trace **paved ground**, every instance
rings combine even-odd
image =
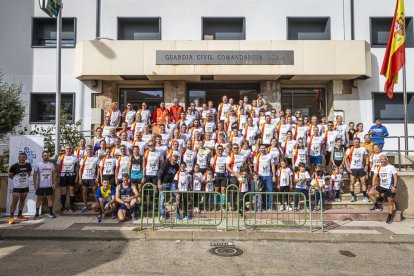
[[[234,257],[221,257],[213,255],[208,251],[212,248],[210,241],[134,241],[130,242],[120,241],[0,241],[0,275],[94,275],[98,274],[111,275],[133,274],[138,275],[302,275],[371,275],[375,274],[390,275],[413,275],[414,267],[413,259],[414,253],[414,244],[357,244],[303,243],[293,243],[269,241],[260,241],[234,242],[236,246],[245,252],[241,255]]]
[[[115,220],[108,218],[99,224],[95,216],[60,216],[55,219],[50,219],[44,215],[38,220],[18,221],[13,225],[8,225],[6,217],[0,217],[0,229],[8,229],[47,230],[69,230],[92,231],[126,231],[140,228],[140,221],[119,223]],[[414,219],[407,219],[400,222],[395,222],[392,224],[386,224],[385,222],[371,221],[328,221],[324,223],[325,228],[325,232],[336,234],[369,234],[378,235],[383,234],[387,235],[402,234],[407,234],[414,235]],[[309,232],[309,223],[302,227],[259,228],[260,231],[289,232]],[[185,226],[186,221],[181,221],[181,227],[172,228],[157,224],[157,230],[162,231],[198,231],[201,229],[191,226]],[[224,231],[224,222],[218,227],[208,228],[204,228],[203,231]],[[229,221],[230,228],[236,227],[236,221]],[[241,223],[241,229],[247,231],[254,231],[251,227],[246,229]],[[320,228],[316,227],[317,232]],[[144,222],[151,222],[151,220],[146,221]]]

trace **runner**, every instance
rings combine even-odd
[[[183,161],[180,165],[180,169],[179,170],[176,174],[174,178],[175,185],[176,187],[177,203],[176,212],[177,212],[176,216],[176,220],[179,221],[181,218],[181,210],[183,213],[184,219],[189,220],[191,219],[191,217],[188,211],[189,211],[189,207],[188,200],[189,196],[186,192],[191,190],[191,175],[189,175],[187,168],[186,170],[186,165]]]
[[[209,165],[209,161],[212,154],[210,150],[210,149],[204,147],[204,141],[200,141],[200,142],[196,151],[196,164],[198,164],[200,171],[200,172],[204,174]]]
[[[327,125],[327,130],[325,130],[323,136],[324,136],[326,148],[325,161],[326,166],[328,167],[333,164],[330,164],[331,160],[331,155],[332,151],[335,146],[335,142],[338,137],[340,137],[339,132],[333,128],[334,126],[333,122],[331,121],[329,121]]]
[[[371,127],[368,133],[369,134],[372,136],[372,141],[378,144],[382,151],[384,144],[384,138],[390,136],[386,127],[382,125],[382,122],[380,118],[376,118],[375,121],[375,125],[371,126]]]
[[[129,212],[130,213],[133,221],[135,218],[135,204],[139,203],[138,191],[135,185],[131,185],[129,181],[128,174],[125,173],[122,177],[122,183],[116,187],[116,192],[115,201],[119,204],[118,215],[118,222],[124,222]]]
[[[131,103],[127,103],[127,107],[124,111],[122,115],[124,122],[126,123],[128,127],[132,127],[131,126],[135,120],[136,112],[133,108],[133,107]]]
[[[137,185],[138,189],[138,192],[141,196],[142,188],[143,184],[145,184],[143,174],[143,169],[145,166],[144,158],[139,154],[139,148],[138,146],[134,146],[132,153],[132,154],[129,159],[128,170],[128,172],[130,176],[130,180],[133,185]]]
[[[50,155],[48,151],[42,151],[42,161],[35,165],[34,170],[33,179],[36,196],[36,212],[32,220],[37,220],[39,217],[39,211],[42,204],[43,197],[46,197],[49,210],[48,211],[48,217],[53,218],[57,218],[53,212],[53,193],[55,188],[56,182],[56,171],[55,167],[53,163],[49,162]]]
[[[122,176],[129,173],[129,165],[130,157],[127,155],[126,148],[125,146],[121,146],[120,149],[120,156],[117,157],[116,164],[116,172],[115,181],[116,185],[119,185],[122,181]]]
[[[66,205],[66,199],[67,187],[69,187],[70,213],[75,211],[74,205],[75,201],[75,185],[78,181],[78,168],[77,170],[79,160],[72,153],[72,149],[70,145],[65,145],[65,154],[63,154],[59,157],[57,162],[58,168],[58,172],[60,177],[59,182],[61,195],[60,200],[61,198],[61,212],[65,211]],[[101,142],[105,143],[104,141]]]
[[[141,109],[137,111],[137,120],[138,118],[138,113],[140,116],[142,121],[146,124],[151,124],[151,111],[147,109],[147,105],[144,101],[141,105],[142,108]]]
[[[342,141],[342,145],[347,147],[350,145],[347,145],[347,135],[348,129],[347,125],[343,123],[343,118],[341,115],[337,115],[339,116],[336,116],[336,122],[334,125],[334,129],[338,131],[339,133],[339,137],[340,137]]]
[[[86,152],[86,142],[85,138],[80,138],[79,143],[79,147],[74,150],[74,155],[75,155],[77,159],[82,159]]]
[[[296,148],[297,144],[297,143],[292,137],[292,131],[288,131],[286,134],[286,139],[282,142],[281,147],[283,151],[284,158],[288,166],[292,168],[294,164],[293,163],[293,159],[294,149]]]
[[[368,202],[366,182],[365,176],[368,171],[368,164],[369,166],[368,158],[368,154],[365,148],[360,146],[360,140],[356,136],[353,140],[354,146],[350,148],[346,151],[346,155],[345,160],[347,169],[350,174],[350,188],[352,197],[350,202],[356,202],[356,197],[354,191],[354,186],[357,180],[359,180],[361,184],[362,188],[363,196],[364,196],[363,201]]]
[[[29,178],[32,172],[32,168],[30,164],[26,163],[27,159],[27,155],[24,153],[19,153],[18,162],[10,167],[8,176],[12,181],[13,185],[12,198],[12,202],[10,206],[10,216],[8,222],[10,224],[14,224],[15,221],[14,214],[18,203],[18,214],[17,218],[21,220],[28,220],[23,214],[23,209],[25,205],[27,195],[29,191]]]
[[[262,136],[262,142],[266,147],[270,146],[271,139],[275,137],[274,136],[276,131],[276,127],[271,123],[271,116],[267,115],[265,118],[265,121],[262,125],[261,123],[260,129]]]
[[[226,158],[223,154],[224,149],[222,145],[218,145],[216,149],[216,153],[210,161],[210,164],[213,170],[214,174],[214,180],[215,192],[220,193],[221,193],[221,202],[224,207],[224,203],[225,204],[227,180],[226,169]],[[218,195],[214,194],[214,202],[215,208],[218,212],[219,209],[218,202]]]
[[[93,151],[94,155],[100,148],[100,143],[105,140],[105,137],[103,135],[103,129],[100,127],[99,126],[96,130],[96,135],[93,139],[93,146],[94,146]]]
[[[88,205],[88,201],[89,187],[92,187],[94,195],[96,192],[97,186],[99,182],[98,177],[98,171],[97,171],[99,163],[99,159],[93,155],[91,146],[87,146],[86,149],[87,154],[82,158],[80,162],[79,177],[79,182],[82,186],[82,195],[84,206],[81,211],[86,212],[89,210]]]
[[[115,185],[110,184],[108,179],[103,179],[102,184],[102,186],[98,188],[96,192],[96,196],[97,202],[93,204],[91,208],[95,211],[99,212],[98,219],[98,223],[101,223],[103,219],[104,221],[105,215],[107,210],[112,210],[112,219],[116,218],[116,207],[115,198],[116,190]]]
[[[315,125],[312,130],[313,130],[313,134],[310,135],[308,142],[308,148],[310,159],[310,166],[311,172],[312,174],[315,170],[315,166],[320,165],[322,165],[323,160],[322,156],[326,154],[325,147],[325,143],[324,137],[320,136],[319,135],[319,128]]]
[[[116,102],[112,102],[114,103],[111,103],[110,107],[106,115],[110,120],[110,126],[115,128],[118,127],[121,120],[122,115],[120,110],[118,108],[118,103]]]
[[[267,150],[265,145],[261,144],[259,148],[259,153],[255,156],[254,161],[254,171],[258,174],[261,181],[267,192],[272,193],[274,190],[274,185],[272,184],[276,182],[276,168],[274,158],[271,154],[267,154]],[[264,205],[264,209],[273,210],[273,194],[267,195],[267,200]]]
[[[378,204],[377,197],[379,196],[386,199],[388,203],[388,216],[386,222],[390,225],[393,221],[393,217],[394,197],[395,197],[398,180],[397,172],[394,166],[388,163],[388,159],[384,154],[380,158],[381,165],[376,168],[375,173],[373,179],[373,183],[376,183],[374,187],[370,190],[369,195],[371,200],[374,204],[374,208],[369,209],[375,211],[381,211],[382,207]]]
[[[186,168],[187,172],[191,173],[193,169],[194,164],[196,159],[197,152],[196,151],[192,149],[192,142],[193,141],[189,140],[186,142],[186,146],[183,151],[182,156],[182,162],[186,163]]]
[[[331,164],[334,166],[339,167],[340,170],[343,170],[345,163],[345,148],[342,144],[342,139],[339,137],[335,139],[335,143],[334,147],[331,148]]]
[[[155,185],[159,184],[158,183],[158,176],[157,178],[158,171],[162,164],[163,160],[160,153],[155,150],[155,145],[154,141],[150,141],[148,144],[148,149],[145,151],[144,156],[144,160],[145,164],[143,174],[145,180],[143,181],[146,183],[151,183]]]
[[[308,169],[310,164],[309,159],[308,150],[302,138],[299,138],[298,142],[297,140],[297,145],[295,149],[294,148],[293,158],[294,170],[299,170],[300,168],[299,166],[301,162],[302,163],[304,164],[306,169]]]
[[[106,152],[106,156],[102,158],[99,164],[99,175],[100,183],[103,183],[103,180],[106,179],[109,181],[109,184],[115,186],[115,175],[116,163],[117,161],[115,157],[111,155],[111,150],[107,149]]]

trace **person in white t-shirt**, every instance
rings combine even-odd
[[[276,168],[274,158],[272,155],[267,153],[267,147],[262,143],[259,147],[259,153],[255,157],[253,162],[254,166],[254,171],[258,173],[260,180],[263,184],[266,190],[266,192],[273,193],[274,189],[274,184],[276,181]],[[267,195],[267,200],[263,204],[264,209],[273,210],[273,194]]]
[[[350,182],[351,198],[351,202],[356,202],[356,197],[354,191],[354,186],[357,180],[359,180],[361,184],[364,198],[363,201],[368,202],[369,200],[367,194],[366,179],[366,175],[368,171],[369,162],[368,161],[368,153],[365,148],[360,146],[360,139],[356,137],[353,140],[354,146],[350,147],[346,152],[345,162],[348,172],[350,172]]]
[[[39,218],[39,213],[40,207],[42,203],[43,198],[46,197],[48,206],[48,217],[52,218],[56,217],[53,211],[53,194],[56,184],[56,169],[54,164],[48,161],[50,156],[49,151],[42,151],[42,161],[35,165],[34,170],[33,179],[35,190],[36,196],[36,212],[33,218],[35,220]]]
[[[277,186],[279,190],[282,194],[281,193],[280,204],[280,209],[278,210],[282,211],[285,210],[284,203],[285,201],[286,203],[286,208],[289,212],[293,210],[290,204],[289,196],[288,195],[284,195],[284,193],[288,193],[293,187],[293,178],[292,180],[293,173],[289,167],[287,167],[287,163],[285,159],[280,160],[280,166],[278,170],[277,177]]]
[[[79,177],[80,182],[82,186],[82,194],[84,206],[81,211],[84,212],[89,211],[87,203],[88,201],[89,187],[92,187],[94,195],[96,192],[97,186],[99,182],[98,173],[99,158],[93,155],[92,150],[92,146],[87,145],[86,150],[86,155],[82,158],[80,162]]]
[[[116,102],[114,102],[110,105],[110,109],[107,111],[106,116],[108,116],[110,119],[110,126],[115,128],[118,127],[121,120],[122,115],[120,110],[118,108],[118,103]]]
[[[308,186],[310,182],[310,176],[308,171],[306,171],[306,164],[302,162],[301,161],[298,165],[299,170],[294,174],[294,178],[295,190],[296,194],[294,196],[294,210],[295,212],[299,211],[299,194],[297,193],[303,193],[306,200],[306,206],[309,211],[309,197]]]
[[[393,213],[394,199],[396,192],[397,187],[398,179],[396,168],[392,165],[388,163],[388,158],[384,155],[380,155],[380,162],[382,164],[377,167],[374,173],[373,182],[376,185],[370,190],[369,195],[371,200],[374,204],[374,207],[369,210],[374,211],[381,211],[382,207],[378,203],[377,197],[379,196],[383,198],[386,197],[388,204],[388,213],[387,222],[388,224],[392,223],[393,219],[392,215]]]

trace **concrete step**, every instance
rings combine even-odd
[[[387,221],[388,213],[385,207],[381,212],[375,211],[369,211],[369,209],[362,208],[358,209],[357,207],[353,209],[328,209],[323,212],[324,221],[345,221],[349,220],[354,221]],[[396,210],[394,213],[393,222],[401,222],[401,211]]]

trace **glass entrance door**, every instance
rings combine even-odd
[[[324,88],[299,88],[297,89],[282,89],[282,100],[281,104],[283,111],[287,108],[291,108],[294,114],[296,110],[300,110],[304,116],[309,116],[316,115],[319,117],[322,115],[326,115],[326,97]]]
[[[163,89],[142,89],[126,88],[124,89],[120,89],[119,98],[120,98],[119,103],[119,107],[121,111],[125,110],[128,103],[132,103],[135,110],[139,110],[141,107],[141,105],[144,101],[148,106],[150,110],[153,115],[154,110],[158,107],[163,100],[164,96],[164,92]]]
[[[243,98],[244,96],[248,96],[250,101],[257,98],[257,94],[260,88],[258,83],[207,83],[202,84],[188,84],[188,104],[196,99],[199,99],[201,103],[206,103],[209,101],[213,101],[214,106],[218,106],[221,101],[224,95],[228,96],[229,98],[233,98],[235,103],[238,104],[239,100]]]

